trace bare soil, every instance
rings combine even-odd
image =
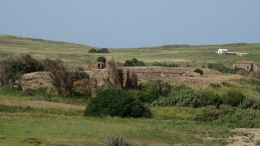
[[[239,128],[235,129],[229,132],[234,133],[233,135],[227,138],[227,139],[229,142],[230,143],[226,146],[255,146],[254,141],[256,140],[254,139],[260,138],[260,129],[258,128],[251,128],[253,129],[247,128]]]

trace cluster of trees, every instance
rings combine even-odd
[[[135,59],[137,58],[132,58],[132,60],[126,60],[124,64],[124,66],[145,66],[146,64],[141,60]]]
[[[96,95],[96,88],[97,83],[94,79],[90,79],[89,75],[82,71],[70,71],[64,66],[62,62],[55,60],[46,59],[42,61],[35,60],[31,55],[19,55],[12,58],[7,59],[1,62],[1,68],[0,73],[1,75],[0,80],[1,86],[12,86],[16,85],[20,86],[21,82],[22,75],[28,73],[40,71],[47,71],[49,78],[48,82],[50,82],[55,89],[57,93],[66,96],[70,96],[74,94],[77,94],[89,96]]]
[[[0,81],[2,86],[13,85],[14,85],[17,80],[20,82],[18,83],[20,83],[22,75],[26,73],[34,72],[38,71],[42,71],[44,68],[43,64],[37,60],[31,57],[31,55],[18,55],[13,58],[9,58],[5,60],[2,60],[0,64],[1,72],[1,76]]]
[[[92,48],[87,52],[90,53],[109,53],[108,49],[107,48],[97,49]]]

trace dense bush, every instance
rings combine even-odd
[[[166,97],[161,96],[158,100],[155,100],[152,104],[152,105],[157,106],[169,106],[188,107],[195,107],[193,108],[201,107],[209,105],[214,105],[217,107],[221,104],[223,103],[218,95],[214,95],[212,92],[206,91],[202,91],[196,92],[194,91],[190,88],[184,85],[179,85],[181,86],[176,86],[172,87],[171,93]]]
[[[172,62],[168,63],[164,63],[154,62],[152,64],[153,66],[157,66],[170,67],[179,67],[182,66],[178,63]]]
[[[108,49],[107,48],[97,49],[97,50],[93,48],[92,48],[87,52],[90,53],[109,53]]]
[[[47,59],[44,60],[44,61],[46,68],[46,70],[48,70],[49,81],[53,86],[59,94],[66,96],[71,96],[74,91],[73,84],[74,82],[85,78],[89,78],[88,74],[84,72],[73,71],[69,71],[67,68],[66,69],[62,63],[59,63],[53,60]]]
[[[204,108],[201,113],[200,113],[195,116],[195,120],[201,122],[205,122],[210,123],[215,125],[226,126],[234,128],[260,128],[260,114],[258,110],[248,109],[242,109],[236,108],[229,106],[225,105],[221,105],[219,109],[213,106],[209,106]]]
[[[245,69],[239,68],[237,68],[231,69],[227,67],[220,63],[208,63],[208,68],[213,69],[214,69],[223,73],[230,73],[234,74],[244,70]]]
[[[226,92],[226,93],[222,95],[222,98],[223,104],[229,105],[235,107],[239,106],[241,102],[242,103],[246,98],[247,97],[240,92],[235,90],[229,90],[227,91]]]
[[[247,77],[249,78],[243,78],[239,79],[239,82],[242,84],[248,84],[258,87],[260,87],[260,79],[251,77]]]
[[[107,59],[106,66],[108,75],[107,78],[105,78],[103,79],[105,83],[106,88],[117,88],[122,89],[123,87],[123,78],[124,80],[123,74],[123,70],[120,68],[118,68],[116,63],[114,59],[112,58],[108,60]]]
[[[15,79],[16,79],[22,75],[22,74],[27,73],[39,71],[43,70],[43,66],[40,62],[33,58],[29,55],[25,55],[27,56],[21,56],[16,60],[11,61],[10,64],[10,69],[12,73],[13,74]]]
[[[134,73],[136,72],[132,72],[130,73],[128,69],[126,75],[126,80],[125,84],[124,89],[137,89],[138,87],[138,79],[136,74]]]
[[[16,80],[21,79],[21,77],[23,74],[32,72],[41,71],[43,70],[43,65],[37,60],[33,58],[29,55],[19,55],[21,56],[16,56],[16,59],[5,61],[1,63],[1,84],[5,86],[7,85],[14,84]]]
[[[136,58],[132,58],[132,60],[126,60],[124,64],[124,66],[145,66],[145,63],[141,60],[137,60]]]
[[[140,101],[145,102],[151,103],[155,100],[156,100],[161,96],[166,96],[170,93],[171,89],[171,85],[169,83],[158,80],[154,81],[155,80],[151,80],[145,83],[140,85],[141,94]]]
[[[85,117],[86,116],[99,116],[106,115],[124,117],[132,117],[136,118],[141,117],[151,117],[151,113],[149,109],[145,107],[142,103],[134,98],[131,94],[124,90],[116,89],[108,89],[102,91],[97,94],[96,98],[91,99],[89,103],[84,112]]]
[[[223,65],[224,64],[218,63],[208,63],[208,68],[217,70],[218,71],[223,72],[224,73],[229,71],[230,69]]]
[[[203,71],[200,69],[195,69],[194,72],[199,73],[201,75],[203,75]]]
[[[106,58],[103,56],[97,58],[97,62],[104,62],[102,63],[106,64]]]

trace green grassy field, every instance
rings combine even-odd
[[[30,112],[22,113],[0,113],[0,145],[53,145],[57,146],[84,145],[103,145],[103,142],[106,137],[112,135],[117,135],[125,138],[130,142],[136,145],[140,145],[144,143],[151,145],[171,145],[178,144],[187,145],[191,144],[196,145],[196,144],[205,145],[225,145],[225,137],[230,135],[229,130],[231,129],[224,127],[216,127],[198,123],[188,120],[193,117],[193,113],[201,109],[181,108],[169,107],[167,108],[153,108],[154,118],[150,119],[141,119],[109,117],[96,118],[77,116],[63,116],[55,114],[48,114],[44,111],[34,113]]]
[[[240,60],[246,60],[254,62],[256,65],[260,66],[260,44],[251,44],[239,43],[235,44],[213,45],[196,46],[180,45],[170,45],[155,47],[129,48],[108,48],[110,53],[106,54],[94,53],[87,53],[92,48],[97,48],[93,47],[84,45],[46,40],[27,38],[12,36],[4,35],[0,35],[0,57],[6,57],[7,55],[11,55],[19,53],[23,53],[30,54],[41,59],[50,58],[54,59],[55,58],[62,59],[64,63],[68,65],[68,67],[72,69],[80,65],[85,66],[87,62],[95,62],[99,56],[105,56],[107,59],[112,57],[118,62],[123,63],[127,60],[131,60],[132,58],[136,58],[139,60],[143,60],[147,65],[151,65],[155,60],[161,63],[174,62],[187,63],[191,63],[197,66],[207,65],[207,63],[222,63],[228,67],[232,67],[232,62]],[[227,48],[231,52],[239,52],[248,53],[250,54],[245,56],[229,55],[219,55],[214,52],[220,48]]]
[[[59,146],[71,146],[69,145],[83,146],[87,145],[94,146],[100,146],[104,145],[104,140],[107,136],[116,135],[123,137],[134,144],[139,145],[146,143],[150,146],[191,145],[225,145],[231,141],[226,138],[241,134],[241,133],[230,132],[231,128],[223,126],[212,125],[201,122],[196,122],[194,119],[195,115],[201,112],[204,108],[172,107],[150,107],[153,115],[153,118],[142,118],[136,119],[132,118],[104,117],[100,118],[88,117],[83,117],[84,107],[87,105],[86,100],[60,97],[45,97],[41,95],[32,96],[22,95],[18,92],[11,90],[7,92],[0,89],[0,128],[0,146],[42,145]],[[0,35],[0,57],[3,58],[19,53],[30,54],[34,57],[40,59],[50,58],[53,59],[61,59],[71,70],[80,65],[84,66],[89,62],[95,62],[99,56],[105,56],[107,59],[113,57],[117,62],[122,63],[126,60],[134,58],[144,61],[147,65],[151,65],[155,61],[162,63],[173,62],[190,63],[196,66],[201,66],[208,63],[222,63],[231,68],[233,62],[239,60],[244,60],[253,61],[256,65],[260,66],[260,44],[239,44],[211,45],[199,46],[177,45],[171,45],[156,47],[130,48],[108,48],[110,53],[106,54],[88,53],[90,49],[95,47],[77,44],[29,38],[4,35]],[[255,85],[234,80],[232,86],[226,86],[222,85],[218,88],[207,87],[206,89],[216,93],[221,94],[230,89],[242,91],[249,97],[259,99],[260,94]],[[234,55],[218,55],[214,52],[219,48],[226,48],[232,52],[240,52],[249,53],[249,55],[243,57]],[[82,106],[83,108],[72,108],[74,106]],[[23,102],[30,105],[22,105]],[[55,104],[60,105],[56,108]],[[19,105],[11,105],[17,103]]]

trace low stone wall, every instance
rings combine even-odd
[[[222,73],[220,72],[208,69],[202,69],[204,73],[203,77],[199,74],[193,71],[197,68],[185,67],[177,67],[173,68],[161,67],[123,67],[123,71],[125,75],[128,69],[130,72],[134,72],[136,73],[138,78],[138,82],[141,83],[145,82],[149,80],[161,80],[169,83],[174,85],[175,84],[185,84],[189,86],[201,86],[201,80],[208,75],[221,75]],[[34,72],[36,73],[31,73],[23,75],[22,79],[22,83],[21,83],[23,90],[29,89],[33,90],[38,88],[41,87],[45,87],[49,88],[52,87],[51,83],[49,82],[48,73],[46,72]],[[105,84],[104,83],[103,79],[107,77],[107,70],[105,69],[88,69],[85,73],[88,73],[91,78],[95,78],[97,81],[99,85]]]
[[[24,91],[28,89],[33,90],[34,90],[41,87],[45,88],[49,88],[52,87],[52,84],[51,84],[49,79],[48,72],[34,72],[32,73],[24,74],[22,77],[21,84],[23,92]]]

